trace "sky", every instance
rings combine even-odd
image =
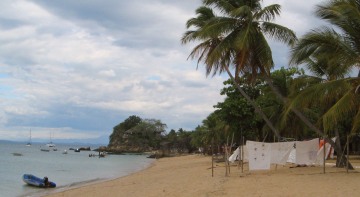
[[[158,119],[167,125],[167,131],[182,128],[186,130],[193,130],[214,110],[213,105],[224,100],[220,93],[227,75],[207,77],[201,64],[197,70],[196,61],[187,59],[194,44],[182,45],[180,40],[186,29],[185,24],[187,20],[195,16],[195,9],[201,5],[201,0],[109,0],[105,1],[95,0],[65,0],[59,1],[37,0],[1,0],[0,5],[0,140],[28,140],[30,130],[33,139],[47,140],[51,137],[55,141],[59,139],[108,139],[114,127],[130,116],[135,115],[145,119]],[[315,0],[263,0],[264,6],[276,3],[282,6],[281,16],[275,21],[295,31],[298,37],[323,24],[313,14],[314,6],[323,1]],[[287,67],[289,47],[269,39],[276,68]]]

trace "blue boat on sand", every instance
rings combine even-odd
[[[35,176],[31,174],[24,174],[23,177],[23,181],[29,185],[38,187],[47,188],[52,188],[56,187],[56,184],[54,182],[48,181],[47,177],[43,178],[40,178]]]

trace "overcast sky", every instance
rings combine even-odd
[[[0,139],[15,140],[27,140],[31,128],[33,138],[49,139],[50,134],[56,139],[79,138],[93,138],[110,135],[113,127],[133,114],[143,118],[159,119],[168,126],[168,130],[182,128],[186,130],[192,130],[214,110],[213,105],[223,100],[219,93],[226,76],[206,77],[203,68],[196,70],[196,62],[187,59],[193,45],[183,46],[180,42],[181,36],[186,31],[185,26],[186,21],[195,15],[195,9],[201,4],[201,0],[79,0],[50,1],[46,0],[1,0],[0,5]],[[316,0],[264,0],[264,5],[279,3],[282,7],[282,13],[277,22],[294,30],[299,36],[320,25],[320,21],[313,15],[314,5],[322,1]],[[288,57],[288,48],[284,45],[270,40],[277,69],[282,66],[287,67]]]

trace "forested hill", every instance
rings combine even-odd
[[[159,120],[151,119],[146,119],[144,120],[137,116],[134,115],[129,117],[123,122],[117,125],[113,128],[113,132],[110,137],[108,148],[110,152],[143,152],[155,150],[159,149],[162,138],[165,132],[166,125]]]

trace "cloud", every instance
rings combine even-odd
[[[132,115],[137,115],[143,118],[156,118],[168,125],[168,129],[193,129],[214,110],[212,106],[223,99],[220,93],[222,82],[228,78],[223,75],[206,78],[204,68],[196,69],[196,62],[187,60],[192,45],[183,46],[180,42],[182,34],[186,31],[185,24],[188,19],[195,16],[195,10],[202,1],[187,1],[147,0],[127,1],[109,0],[105,1],[91,0],[68,0],[58,1],[38,0],[34,1],[16,0],[5,0],[0,2],[0,128],[1,138],[12,138],[16,136],[27,136],[29,128],[34,128],[32,132],[40,137],[48,138],[47,130],[54,130],[55,136],[82,138],[88,136],[94,137],[111,133],[113,127]],[[300,3],[292,1],[274,1],[284,5],[279,22],[301,33],[312,27],[314,18],[308,13],[312,3]],[[286,47],[278,47],[273,51],[277,63],[286,65]]]
[[[116,75],[115,71],[112,69],[108,69],[110,70],[101,70],[99,73],[100,76],[109,77],[115,77]]]

